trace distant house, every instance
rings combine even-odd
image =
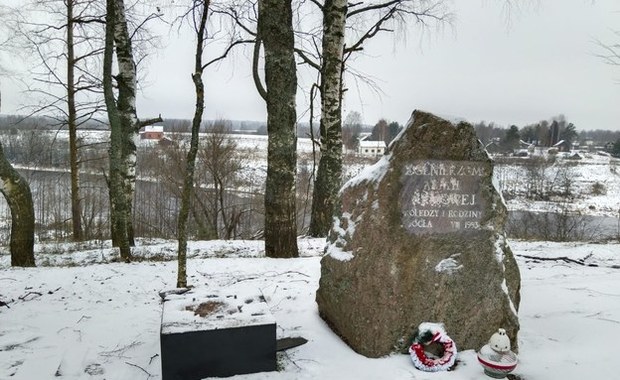
[[[558,151],[567,152],[571,151],[572,147],[570,143],[568,141],[564,140],[560,140],[552,146],[552,148],[556,148]]]
[[[141,131],[140,132],[140,138],[143,140],[156,140],[158,141],[164,138],[164,127],[155,125],[153,126],[147,126]]]
[[[365,134],[360,136],[358,147],[358,154],[365,156],[373,157],[376,156],[383,155],[386,149],[386,145],[384,141],[370,141],[366,140],[370,137],[370,134]]]
[[[607,142],[604,146],[604,151],[611,153],[613,151],[614,147],[614,142]]]

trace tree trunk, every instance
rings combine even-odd
[[[136,174],[136,143],[140,126],[135,106],[137,78],[131,41],[126,20],[124,0],[116,0],[114,27],[114,40],[119,71],[117,76],[118,92],[118,98],[116,104],[121,126],[121,158],[120,173],[122,184],[124,203],[123,211],[126,229],[126,237],[130,246],[134,246],[133,218],[132,211]]]
[[[108,180],[110,204],[110,220],[112,242],[115,247],[119,247],[121,258],[127,261],[131,258],[130,244],[127,232],[127,214],[121,170],[122,164],[122,141],[123,137],[121,121],[114,96],[112,78],[112,68],[114,48],[116,13],[116,0],[107,0],[106,27],[103,74],[104,97],[106,105],[110,127],[109,172]]]
[[[196,97],[196,107],[192,122],[190,147],[187,155],[185,175],[181,198],[181,204],[178,219],[178,265],[177,288],[187,287],[186,263],[187,243],[187,233],[186,228],[189,215],[190,204],[194,181],[195,164],[199,141],[199,132],[204,110],[204,85],[202,79],[202,57],[209,4],[209,0],[205,0],[194,3],[194,12],[200,11],[200,25],[196,31],[197,35],[195,58],[195,68],[192,78],[195,87]]]
[[[265,200],[265,252],[268,257],[298,257],[296,217],[296,193],[295,189],[296,165],[296,117],[295,100],[297,81],[294,54],[294,37],[293,33],[291,0],[259,0],[258,33],[264,45],[265,55],[265,78],[267,90],[268,165],[267,172]]]
[[[3,183],[0,187],[0,191],[4,196],[10,209],[12,222],[11,227],[10,244],[11,262],[11,266],[31,267],[35,266],[34,254],[33,250],[34,244],[34,210],[31,192],[28,184],[24,178],[12,167],[5,157],[0,143],[0,179]]]
[[[332,217],[334,213],[342,180],[342,151],[343,147],[342,138],[342,109],[341,105],[344,39],[347,9],[347,0],[326,0],[323,9],[323,38],[322,42],[323,62],[321,69],[321,114],[320,123],[321,145],[321,155],[316,179],[314,184],[311,220],[309,228],[309,235],[316,237],[322,237],[327,235],[332,223]]]
[[[212,175],[213,177],[213,186],[212,199],[211,203],[213,207],[212,218],[212,222],[215,238],[216,239],[220,239],[220,230],[219,226],[220,214],[224,212],[220,207],[219,199],[219,195],[223,189],[220,189],[219,184],[216,177],[215,171]]]
[[[136,144],[140,127],[161,121],[161,117],[142,122],[138,119],[135,105],[137,76],[130,36],[127,25],[124,0],[107,0],[106,31],[106,42],[104,54],[104,96],[108,110],[111,130],[110,161],[110,174],[109,183],[111,210],[111,228],[113,245],[120,248],[121,258],[127,261],[131,260],[130,246],[134,246],[133,214],[132,214],[136,175]],[[115,101],[112,89],[112,78],[111,71],[113,47],[116,46],[116,58],[118,65],[118,74],[116,78],[118,90],[118,97]]]
[[[69,139],[70,161],[71,195],[72,229],[73,241],[82,241],[83,235],[81,216],[81,203],[79,187],[79,171],[77,139],[77,128],[75,95],[76,95],[74,70],[75,66],[74,39],[73,4],[73,0],[67,0],[66,4],[67,10],[67,35],[66,39],[67,51],[67,108]]]

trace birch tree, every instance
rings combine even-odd
[[[343,80],[347,60],[357,53],[363,50],[368,41],[381,33],[392,32],[395,27],[411,19],[424,25],[431,21],[443,22],[448,14],[442,0],[401,0],[365,1],[350,3],[340,0],[314,0],[310,2],[295,2],[298,23],[296,32],[297,42],[293,49],[302,62],[307,64],[319,72],[319,85],[321,100],[320,135],[320,159],[314,186],[311,223],[309,233],[314,236],[325,236],[330,227],[337,200],[337,194],[342,182],[342,99],[344,91]],[[263,2],[259,2],[259,20],[258,33],[253,32],[252,24],[255,20],[253,10],[254,1],[249,0],[234,3],[223,12],[230,16],[234,24],[239,30],[256,38],[253,60],[253,77],[262,96],[266,99],[266,94],[261,84],[258,68],[260,45],[265,43],[260,21]],[[306,25],[301,25],[301,14],[312,13],[305,5],[310,3],[319,8],[323,17],[322,31]],[[270,53],[265,45],[265,64]],[[269,227],[265,225],[265,238],[267,239]],[[313,85],[311,93],[317,88]]]
[[[314,186],[310,226],[309,231],[310,236],[326,236],[330,227],[337,199],[338,191],[341,185],[342,171],[342,151],[343,147],[342,134],[342,82],[346,18],[348,6],[348,0],[326,0],[323,6],[322,66],[320,68],[321,112],[320,122],[321,156]]]
[[[113,245],[119,247],[121,258],[126,261],[131,261],[131,248],[134,244],[134,236],[132,214],[132,206],[135,187],[136,167],[136,141],[141,127],[162,121],[160,117],[140,122],[137,116],[136,105],[137,75],[132,44],[128,27],[124,0],[106,0],[106,25],[103,74],[104,96],[110,127],[109,173],[108,177],[110,202],[111,232]],[[115,77],[118,95],[115,99],[112,77],[112,64],[115,51],[118,68],[118,73]]]
[[[316,2],[321,8],[323,15],[322,49],[318,54],[322,60],[321,66],[315,62],[299,48],[297,51],[304,61],[314,67],[319,68],[320,74],[321,115],[320,122],[320,159],[314,186],[312,210],[309,232],[310,236],[326,236],[332,223],[332,216],[335,210],[339,189],[342,184],[342,99],[344,90],[343,78],[347,60],[354,54],[363,50],[367,41],[384,32],[393,32],[394,24],[405,23],[409,18],[426,25],[427,19],[440,22],[447,19],[448,14],[442,0],[409,0],[363,1],[349,4],[342,0],[326,0],[322,6]],[[348,28],[353,36],[345,47],[345,32]]]
[[[265,100],[267,108],[268,148],[268,163],[265,196],[265,252],[268,257],[298,257],[296,215],[296,130],[296,97],[297,77],[294,50],[294,35],[292,21],[292,0],[259,0],[258,19],[258,38],[264,45],[265,59],[264,68],[266,88],[259,85],[259,91]]]

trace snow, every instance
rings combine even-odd
[[[144,128],[144,132],[159,132],[163,133],[164,131],[164,126],[162,125],[152,125],[150,126],[145,126]]]
[[[451,256],[451,257],[441,260],[435,267],[435,271],[439,273],[443,273],[452,274],[457,271],[463,268],[463,265],[458,262],[455,258],[462,254],[458,253]]]
[[[445,327],[444,325],[440,323],[426,322],[421,322],[418,327],[418,331],[422,332],[423,331],[430,331],[433,335],[438,334],[442,336],[446,336],[447,332],[445,331]]]
[[[260,294],[249,293],[224,293],[211,291],[207,288],[195,288],[184,294],[171,294],[166,296],[163,306],[161,334],[174,334],[195,331],[214,330],[247,326],[275,324],[275,320],[269,311],[266,303],[262,301]],[[200,314],[200,308],[204,305],[208,306],[205,314]]]
[[[159,335],[162,321],[162,304],[159,292],[173,287],[176,281],[176,242],[155,239],[140,240],[134,251],[139,260],[130,264],[119,263],[116,251],[108,241],[94,241],[78,244],[36,245],[37,268],[11,268],[7,248],[0,251],[0,301],[7,302],[9,307],[0,306],[0,379],[160,379]],[[344,252],[337,243],[326,246],[325,239],[299,239],[301,258],[281,260],[265,258],[263,241],[214,241],[189,243],[188,258],[189,282],[196,286],[195,292],[223,297],[233,294],[261,294],[277,324],[278,337],[303,336],[310,342],[278,356],[282,371],[233,377],[244,380],[273,379],[381,379],[414,378],[418,380],[477,380],[485,378],[473,351],[459,352],[459,364],[453,372],[427,374],[414,368],[408,355],[393,355],[378,359],[369,359],[357,354],[339,339],[319,317],[315,299],[320,273],[320,257],[325,254],[344,261],[354,258],[353,252]],[[524,380],[553,379],[571,380],[618,378],[620,363],[615,358],[620,320],[620,244],[527,242],[510,240],[509,244],[517,259],[522,278],[520,309],[519,364],[516,371]],[[607,155],[582,153],[582,160],[574,161],[559,155],[553,165],[545,169],[547,177],[561,179],[562,174],[572,180],[573,201],[563,204],[577,212],[618,218],[620,209],[620,161]],[[494,186],[510,194],[507,205],[510,210],[554,211],[557,202],[525,200],[528,185],[527,168],[515,163],[498,163],[494,171]],[[245,166],[247,177],[259,182],[264,181],[265,169],[266,136],[235,136],[239,149],[253,153]],[[364,167],[364,163],[353,163],[345,168],[347,176],[363,173],[345,186],[353,186],[364,181],[378,183],[389,168],[389,153],[373,166]],[[435,271],[461,270],[456,255],[437,263]],[[82,136],[87,143],[108,139],[108,131],[93,131]],[[345,215],[347,227],[337,231],[343,239],[354,231],[356,221]],[[311,153],[312,141],[298,138],[298,147],[303,154]],[[190,321],[196,321],[192,313],[182,311],[187,305],[178,304],[175,309]],[[605,194],[594,194],[591,189],[597,182],[604,186]],[[502,242],[497,242],[497,260],[503,262]],[[248,323],[232,318],[229,323]],[[563,257],[570,260],[540,260]],[[505,281],[501,287],[507,292]]]
[[[497,158],[495,162],[493,184],[500,194],[506,194],[505,203],[510,211],[558,212],[563,208],[586,215],[617,218],[620,214],[620,160],[602,152],[586,153],[580,152],[581,160],[569,159],[573,152],[556,154],[553,163],[544,170],[545,180],[541,182],[545,190],[562,191],[565,183],[570,182],[571,199],[567,202],[565,198],[553,197],[548,200],[527,200],[528,187],[540,180],[532,177],[526,164],[534,158],[544,158],[548,160],[552,157],[547,150],[540,149],[533,152],[532,157],[512,157],[508,160]],[[238,191],[252,193],[256,191],[256,184],[264,184],[266,174],[267,136],[255,135],[232,134],[228,136],[233,139],[243,156],[243,169],[239,175],[242,183],[251,185],[239,186]],[[363,181],[379,181],[387,170],[391,156],[388,152],[374,165],[368,166],[368,161],[355,156],[348,160],[344,168],[344,179],[355,178],[346,183],[346,187],[356,185]],[[300,167],[305,165],[309,171],[316,169],[312,164],[312,140],[307,138],[297,138],[297,145]],[[85,144],[107,141],[109,137],[109,131],[79,130],[79,135]],[[57,139],[68,139],[68,131],[49,131]],[[171,135],[173,139],[180,139],[190,134],[175,133]],[[462,120],[453,117],[444,117],[455,125]],[[592,191],[595,185],[602,189],[603,193]],[[37,170],[60,171],[52,168],[37,168]],[[404,133],[404,127],[390,145]],[[413,122],[413,115],[406,125]],[[201,134],[201,138],[206,138],[206,134]]]
[[[559,206],[568,207],[571,211],[589,215],[616,217],[620,216],[620,160],[603,154],[583,154],[583,159],[577,161],[558,156],[553,164],[544,169],[545,179],[532,179],[525,164],[530,158],[522,158],[523,162],[516,162],[512,164],[496,163],[494,173],[494,182],[497,188],[511,195],[511,199],[506,202],[509,210],[527,210],[536,212],[557,211]],[[552,188],[556,191],[562,191],[565,184],[569,184],[571,193],[573,198],[569,201],[557,197],[548,201],[535,201],[526,199],[527,188],[538,181],[542,181],[545,189]],[[592,190],[596,183],[605,191],[599,194]]]
[[[176,280],[175,241],[141,240],[135,253],[145,259],[128,264],[111,261],[116,257],[108,242],[37,246],[37,262],[48,266],[33,268],[10,268],[7,254],[0,254],[0,300],[7,302],[10,308],[0,306],[0,379],[50,379],[54,378],[81,379],[161,379],[159,340],[162,306],[159,291],[172,288]],[[615,357],[620,319],[620,244],[524,242],[510,240],[510,245],[521,269],[522,281],[520,310],[519,363],[515,372],[527,380],[547,379],[580,380],[585,378],[614,379],[620,371],[620,364]],[[474,351],[459,352],[458,364],[453,372],[425,373],[414,368],[408,355],[396,354],[378,359],[368,359],[354,352],[334,334],[318,315],[315,296],[320,274],[320,261],[325,244],[325,239],[299,239],[302,257],[294,259],[272,259],[264,257],[263,241],[232,241],[190,242],[188,266],[189,282],[206,294],[262,294],[277,323],[277,337],[303,336],[310,342],[279,355],[281,371],[238,376],[232,379],[383,379],[412,378],[419,380],[477,380],[485,378]],[[544,258],[565,257],[585,263],[534,260],[523,256]]]
[[[392,157],[391,152],[382,156],[380,160],[373,165],[367,166],[360,171],[354,178],[352,178],[344,184],[339,193],[343,193],[345,189],[357,186],[362,183],[366,182],[378,184],[389,169],[390,161]]]
[[[352,251],[345,251],[341,249],[341,248],[334,244],[328,244],[326,251],[326,254],[337,260],[342,261],[348,261],[354,258]]]
[[[356,226],[355,222],[351,218],[351,213],[343,213],[342,217],[347,223],[347,227],[346,229],[341,226],[341,219],[336,217],[333,218],[332,233],[336,234],[336,238],[334,242],[328,242],[325,251],[326,255],[328,255],[339,261],[349,261],[354,257],[352,252],[341,249],[346,245],[348,238],[354,234]]]

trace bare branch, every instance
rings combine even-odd
[[[391,0],[383,3],[374,4],[361,8],[356,9],[348,12],[347,17],[348,18],[352,17],[358,14],[374,10],[382,9],[390,7],[393,5],[402,3],[408,0]],[[355,6],[363,4],[363,2],[352,4],[348,6],[351,8]]]
[[[261,42],[260,36],[257,36],[254,47],[253,54],[252,69],[253,79],[258,92],[261,97],[267,102],[267,92],[262,84],[259,74],[258,69],[259,58],[260,52]]]
[[[322,4],[317,0],[309,0],[313,3],[322,11],[324,7],[323,4]]]
[[[344,49],[345,56],[344,60],[345,62],[353,52],[362,50],[362,47],[365,41],[372,38],[382,31],[389,31],[391,30],[382,28],[382,25],[393,17],[397,11],[397,8],[392,8],[380,18],[351,46]]]
[[[600,54],[596,54],[595,56],[601,58],[605,64],[611,65],[620,66],[620,43],[610,44],[606,44],[598,40],[594,41],[602,51]]]
[[[145,120],[141,121],[138,124],[140,129],[141,128],[147,126],[149,126],[159,122],[163,122],[163,120],[161,117],[161,113],[158,117]]]
[[[321,69],[320,65],[311,59],[302,49],[296,48],[293,50],[301,57],[304,62],[312,67],[317,70],[320,71]]]
[[[358,51],[363,50],[363,46],[366,41],[374,37],[381,32],[393,32],[394,30],[386,26],[390,21],[397,20],[403,22],[407,16],[412,17],[419,23],[423,25],[427,25],[427,20],[432,20],[438,22],[449,21],[451,14],[444,9],[443,2],[438,0],[422,3],[411,0],[391,0],[380,3],[367,6],[350,11],[347,16],[348,18],[357,15],[372,11],[376,12],[380,11],[385,12],[358,38],[359,39],[350,46],[345,48],[345,60],[349,58],[352,53]],[[363,3],[358,3],[355,5],[360,5]]]
[[[231,50],[236,46],[242,44],[256,43],[256,40],[251,40],[245,39],[243,40],[237,40],[228,45],[228,46],[224,53],[218,57],[211,60],[204,64],[202,67],[203,70],[209,66],[226,58]]]
[[[162,15],[158,13],[153,13],[149,15],[141,22],[141,23],[136,26],[133,32],[130,36],[130,40],[134,40],[135,36],[143,27],[146,23],[156,18],[163,20]]]
[[[148,377],[146,378],[149,379],[152,377],[154,377],[155,376],[144,369],[144,368],[138,365],[134,364],[130,362],[125,361],[126,364],[139,369],[145,373]]]
[[[255,37],[257,33],[249,27],[243,23],[242,18],[238,11],[232,6],[222,9],[213,9],[212,12],[214,14],[220,14],[225,15],[231,18],[235,24],[247,33]]]

